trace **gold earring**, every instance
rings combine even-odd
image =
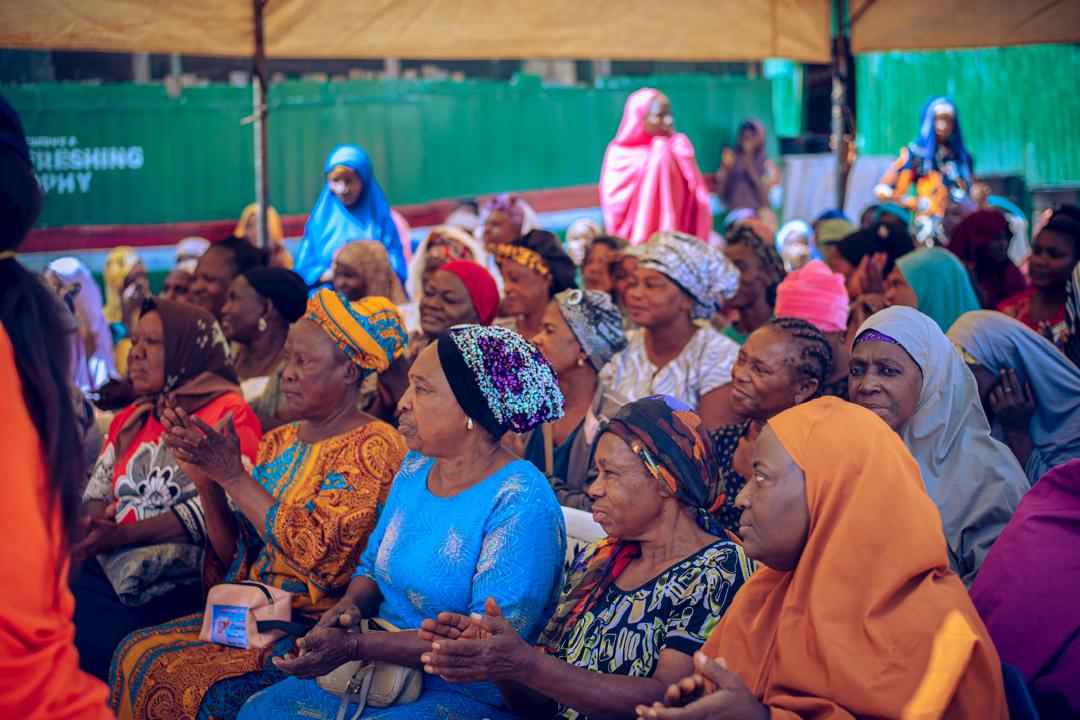
[[[259,332],[262,333],[266,331],[268,324],[264,317],[260,317],[257,326]]]
[[[473,430],[474,426],[474,424],[473,420],[470,416],[468,419],[467,417],[467,430]]]

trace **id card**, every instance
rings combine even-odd
[[[216,643],[244,649],[248,648],[248,637],[246,625],[248,611],[246,607],[214,604],[212,608],[211,640]]]

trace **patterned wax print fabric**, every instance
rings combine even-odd
[[[163,442],[164,426],[153,413],[147,414],[143,425],[118,454],[116,439],[137,407],[133,404],[116,416],[110,426],[107,441],[98,459],[84,493],[84,501],[94,500],[117,504],[116,519],[119,524],[132,523],[172,511],[188,535],[187,541],[123,548],[98,558],[121,602],[128,605],[140,605],[171,590],[179,582],[190,582],[200,577],[204,545],[207,540],[205,520],[198,492]],[[226,392],[192,413],[212,427],[231,413],[245,462],[254,464],[262,434],[258,420],[239,394]]]
[[[402,438],[390,425],[376,421],[311,445],[300,440],[297,422],[269,432],[261,446],[253,476],[277,501],[258,528],[240,512],[234,512],[239,531],[237,552],[225,581],[255,581],[293,592],[294,618],[316,616],[336,602],[346,587],[406,451]],[[110,674],[111,706],[119,718],[233,718],[249,696],[286,676],[270,662],[291,650],[294,638],[286,637],[264,651],[234,648],[198,640],[203,618],[201,613],[132,633],[123,641],[114,658]]]
[[[551,610],[558,589],[565,551],[565,528],[562,513],[548,481],[531,463],[521,460],[511,462],[487,478],[452,497],[438,497],[428,490],[427,477],[436,460],[412,451],[406,457],[355,574],[375,580],[383,599],[377,615],[402,629],[417,629],[422,621],[444,611],[463,613],[482,612],[486,599],[493,595],[511,624],[528,641],[532,641]],[[367,708],[363,718],[510,718],[493,684],[451,685],[433,676],[424,676],[424,689],[417,703],[383,709]],[[242,720],[268,720],[301,716],[334,720],[339,699],[319,689],[315,681],[290,678],[251,698],[239,716]]]
[[[738,345],[711,327],[699,327],[678,357],[661,368],[656,368],[648,358],[645,345],[645,330],[640,328],[629,331],[627,347],[613,357],[600,373],[601,384],[630,401],[653,395],[671,395],[696,410],[702,397],[713,390],[731,382],[731,370],[738,353]]]
[[[719,540],[669,568],[655,578],[637,588],[624,590],[612,582],[596,604],[582,614],[563,636],[555,655],[571,664],[595,672],[645,678],[653,676],[663,650],[674,650],[690,656],[700,649],[730,604],[736,592],[752,572],[751,564],[739,546],[728,540]],[[598,550],[595,542],[583,550],[574,564],[563,597],[572,594],[575,569]],[[570,707],[560,706],[556,717],[575,720],[585,717]]]
[[[735,504],[735,499],[746,483],[747,478],[734,469],[733,462],[735,453],[740,441],[746,434],[750,425],[750,420],[743,420],[720,427],[709,432],[714,445],[720,474],[724,483],[724,504],[713,514],[723,528],[733,533],[738,533],[741,510]]]

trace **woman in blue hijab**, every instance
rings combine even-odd
[[[320,194],[308,219],[293,269],[311,286],[316,286],[330,268],[336,251],[348,242],[362,240],[381,242],[386,248],[392,268],[403,284],[408,274],[402,243],[392,217],[390,206],[374,175],[371,161],[365,150],[352,143],[335,146],[328,156],[324,167],[327,183]]]
[[[941,221],[950,202],[960,202],[967,199],[973,186],[972,162],[965,146],[956,107],[948,97],[938,96],[930,99],[922,109],[918,138],[900,150],[900,155],[875,188],[875,195],[883,202],[894,202],[915,213],[914,226],[919,239],[928,245],[936,238],[944,240]]]

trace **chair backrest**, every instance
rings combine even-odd
[[[592,519],[592,514],[575,508],[562,507],[566,528],[566,535],[567,543],[564,570],[568,570],[575,557],[590,543],[605,537],[606,533],[600,525]]]
[[[1023,676],[1018,669],[1007,664],[1003,663],[1002,668],[1004,687],[1011,720],[1039,720],[1039,714]]]

